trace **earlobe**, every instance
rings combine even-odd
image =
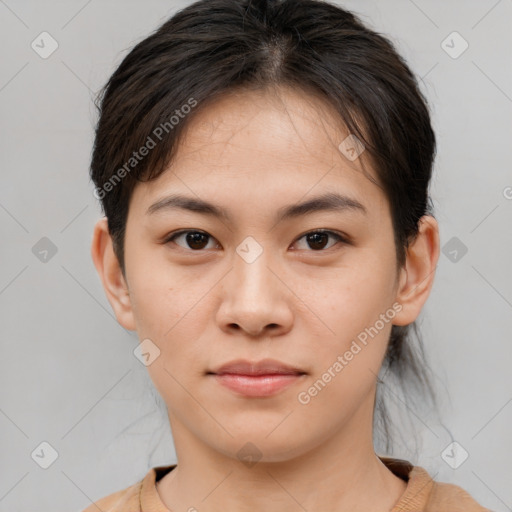
[[[399,286],[395,300],[402,305],[402,309],[393,320],[394,325],[407,325],[415,321],[427,299],[432,288],[439,256],[439,229],[436,219],[428,214],[420,218],[418,234],[407,250],[406,257],[406,262],[400,273]]]
[[[91,246],[91,254],[93,261],[103,285],[107,298],[113,309],[119,323],[126,329],[131,330],[136,330],[131,300],[127,284],[123,275],[117,258],[113,249],[112,239],[109,233],[107,219],[104,217],[97,222],[94,229],[93,238]]]

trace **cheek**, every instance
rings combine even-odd
[[[309,312],[307,318],[314,319],[314,324],[320,326],[316,335],[317,339],[323,341],[315,343],[314,351],[315,363],[315,378],[321,378],[322,382],[328,382],[330,387],[338,390],[341,395],[353,393],[359,386],[366,387],[376,378],[386,350],[395,312],[392,306],[392,281],[388,270],[382,259],[372,261],[362,258],[356,265],[334,270],[334,277],[323,287],[316,286],[304,287],[304,292],[309,291],[304,302],[310,306],[317,316],[318,320]],[[318,328],[305,327],[306,332],[311,333]]]
[[[331,309],[331,317],[327,319],[335,333],[315,346],[313,351],[310,346],[306,349],[311,353],[314,369],[306,384],[299,390],[303,394],[296,397],[299,404],[308,405],[305,414],[314,421],[315,415],[330,416],[339,420],[348,418],[373,390],[387,347],[394,310],[390,308],[380,308],[373,304],[363,301],[356,303],[339,299],[338,305],[344,304],[345,308]]]
[[[204,346],[202,351],[200,329],[205,320],[197,317],[204,313],[198,300],[203,294],[179,288],[176,279],[153,278],[145,280],[134,280],[132,288],[132,308],[136,320],[138,336],[141,342],[148,339],[157,347],[153,349],[158,356],[146,368],[156,388],[167,403],[175,405],[182,400],[187,400],[187,394],[180,385],[190,388],[190,382],[199,377],[199,373],[204,370]],[[157,274],[154,268],[140,274],[151,276]]]
[[[330,279],[325,281],[320,286],[318,280],[305,283],[303,290],[303,301],[316,315],[323,325],[327,327],[331,338],[344,342],[356,336],[366,328],[374,324],[382,314],[392,306],[393,298],[393,282],[390,269],[380,261],[370,261],[361,257],[358,262],[343,268],[336,268],[331,271]],[[326,328],[323,333],[325,337]]]
[[[183,275],[178,273],[168,266],[146,260],[133,266],[138,269],[130,278],[130,295],[132,308],[138,327],[139,337],[154,337],[158,344],[167,344],[167,338],[172,338],[174,332],[187,317],[190,313],[194,314],[193,306],[201,295],[196,280],[184,280]]]

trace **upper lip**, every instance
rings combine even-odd
[[[283,374],[304,374],[304,371],[294,366],[272,359],[265,359],[255,362],[240,359],[238,360],[234,360],[222,365],[212,372],[208,373],[223,374],[256,375]]]

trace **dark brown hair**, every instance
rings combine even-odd
[[[167,167],[190,120],[215,99],[236,89],[264,89],[284,85],[322,97],[352,134],[363,142],[391,208],[398,267],[404,265],[407,246],[417,233],[420,216],[433,213],[428,191],[436,148],[436,142],[426,101],[419,89],[415,76],[387,38],[368,28],[354,14],[328,2],[315,0],[199,0],[176,13],[128,53],[98,95],[99,120],[96,129],[90,174],[105,214],[117,257],[124,274],[124,237],[131,194],[138,181],[156,179]],[[405,386],[415,385],[434,396],[428,376],[421,342],[414,348],[410,327],[418,334],[415,323],[408,326],[393,326],[381,375],[387,375],[388,369]],[[376,408],[381,414],[388,448],[386,412],[378,392]]]

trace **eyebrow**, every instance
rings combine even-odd
[[[304,202],[290,205],[281,208],[277,211],[276,222],[299,217],[311,213],[322,211],[358,211],[365,215],[368,213],[366,207],[357,200],[348,196],[336,193],[327,193],[322,195],[314,197]],[[158,212],[179,209],[190,211],[201,214],[219,218],[223,218],[230,221],[231,217],[228,211],[221,207],[200,199],[177,194],[164,197],[148,207],[146,214],[151,215]]]

